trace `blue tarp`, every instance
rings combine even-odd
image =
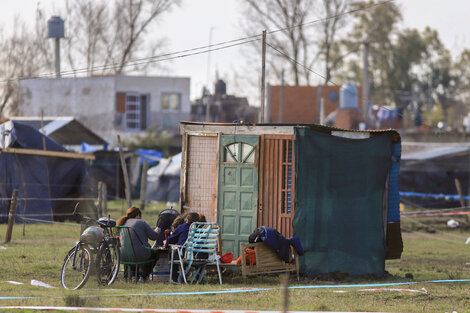
[[[150,165],[155,164],[163,157],[163,156],[162,152],[156,150],[146,149],[138,149],[135,151],[141,158],[141,164],[143,164],[146,160]]]
[[[23,217],[27,223],[42,222],[51,222],[55,213],[60,220],[66,213],[70,214],[76,201],[72,201],[65,199],[72,197],[76,198],[84,195],[85,183],[87,176],[84,160],[76,159],[8,153],[0,153],[0,223],[7,222],[10,205],[10,201],[14,188],[19,190],[16,214],[16,222],[23,222]],[[44,149],[44,143],[47,151],[67,151],[63,146],[28,125],[12,121],[8,121],[0,125],[0,148],[7,148]]]

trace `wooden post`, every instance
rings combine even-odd
[[[283,273],[285,274],[280,275],[281,284],[283,293],[282,291],[283,312],[287,313],[288,311],[288,294],[289,276],[289,272]]]
[[[50,209],[51,215],[53,218],[53,210],[51,200],[52,202],[51,196],[50,177],[50,175],[48,165],[48,160],[46,157],[45,161],[45,165],[47,182],[48,195],[49,199]],[[46,151],[47,151],[46,140],[46,133],[44,129],[44,123],[43,114],[43,110],[41,110],[41,122],[42,134],[43,134],[42,138],[43,150]]]
[[[5,241],[5,243],[9,243],[11,241],[11,237],[15,218],[18,194],[18,189],[14,189],[13,191],[10,208],[8,219],[8,224],[6,236]]]
[[[265,108],[265,73],[266,45],[266,31],[265,29],[262,33],[262,60],[261,81],[261,90],[260,117],[260,122],[263,123],[265,122],[264,112]]]
[[[129,209],[132,205],[131,198],[130,186],[127,168],[124,157],[123,152],[122,146],[120,138],[120,135],[117,135],[117,139],[119,147],[119,152],[122,170],[123,172],[125,187],[125,194],[127,203]]]
[[[98,183],[97,198],[98,196],[98,213],[99,217],[103,216],[103,206],[102,201],[103,203],[102,194],[102,183],[100,180]]]
[[[460,204],[462,209],[465,208],[465,202],[461,186],[460,182],[458,178],[456,178],[454,179],[457,191],[459,195],[460,200]],[[465,219],[467,224],[469,224],[470,222],[468,215],[469,214],[465,215]]]
[[[144,161],[144,163],[142,169],[141,177],[140,192],[140,208],[143,212],[144,208],[145,210],[146,196],[147,174],[148,166],[149,166],[148,161]]]
[[[103,209],[106,217],[107,215],[108,217],[109,212],[108,214],[107,197],[107,187],[106,183],[102,182],[102,193]]]

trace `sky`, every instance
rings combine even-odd
[[[159,37],[163,36],[167,38],[167,52],[175,52],[224,42],[245,37],[240,28],[241,0],[183,0],[182,6],[175,8],[158,23],[152,33]],[[402,8],[403,20],[400,27],[409,28],[416,28],[421,31],[428,25],[437,30],[446,47],[450,49],[455,55],[464,48],[470,45],[470,20],[466,15],[470,10],[470,0],[396,0],[395,2]],[[150,74],[187,77],[191,77],[191,100],[198,98],[201,94],[203,86],[209,85],[211,91],[217,76],[227,81],[227,93],[235,93],[239,96],[244,96],[242,87],[234,85],[234,70],[243,71],[244,64],[240,47],[232,47],[226,49],[189,57],[175,59],[165,64],[164,68]],[[18,14],[23,20],[34,22],[34,13],[38,2],[49,11],[51,16],[57,14],[57,9],[63,4],[64,0],[0,0],[0,23],[7,31],[11,31],[13,17]],[[256,102],[256,97],[251,96],[250,103]]]

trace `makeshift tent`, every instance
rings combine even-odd
[[[83,159],[38,155],[34,151],[49,151],[68,152],[60,144],[29,126],[18,122],[8,121],[0,125],[0,148],[5,149],[0,155],[0,222],[7,222],[10,205],[10,201],[14,188],[19,190],[16,212],[16,223],[24,220],[28,223],[45,222],[62,219],[72,212],[77,199],[86,196],[87,176],[85,165]],[[82,211],[89,211],[92,207],[92,203],[85,201],[80,201]],[[4,148],[19,148],[17,154]],[[23,154],[20,149],[29,149],[30,154]],[[66,200],[71,197],[75,200]]]
[[[416,207],[433,208],[454,208],[461,207],[459,191],[456,185],[460,185],[460,190],[466,202],[469,200],[470,154],[470,144],[465,142],[451,143],[404,142],[399,179],[400,192],[404,204]]]
[[[293,222],[294,235],[300,238],[305,254],[300,260],[302,271],[312,275],[340,271],[352,274],[375,274],[380,276],[384,274],[386,247],[385,245],[384,218],[388,214],[384,210],[384,199],[387,195],[385,190],[392,158],[392,133],[365,139],[351,139],[332,136],[307,128],[296,128],[295,163],[297,176],[295,197],[297,205]]]
[[[155,167],[151,168],[147,171],[147,179],[146,198],[147,200],[162,201],[178,202],[179,200],[180,177],[181,165],[181,153],[167,159],[161,159],[159,164]]]

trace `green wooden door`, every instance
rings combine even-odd
[[[230,252],[234,252],[234,257],[238,257],[240,242],[248,242],[248,237],[256,227],[257,223],[258,185],[258,172],[257,168],[258,152],[258,136],[222,136],[220,150],[219,159],[220,165],[219,169],[218,208],[218,222],[221,228],[222,249],[223,253]]]

